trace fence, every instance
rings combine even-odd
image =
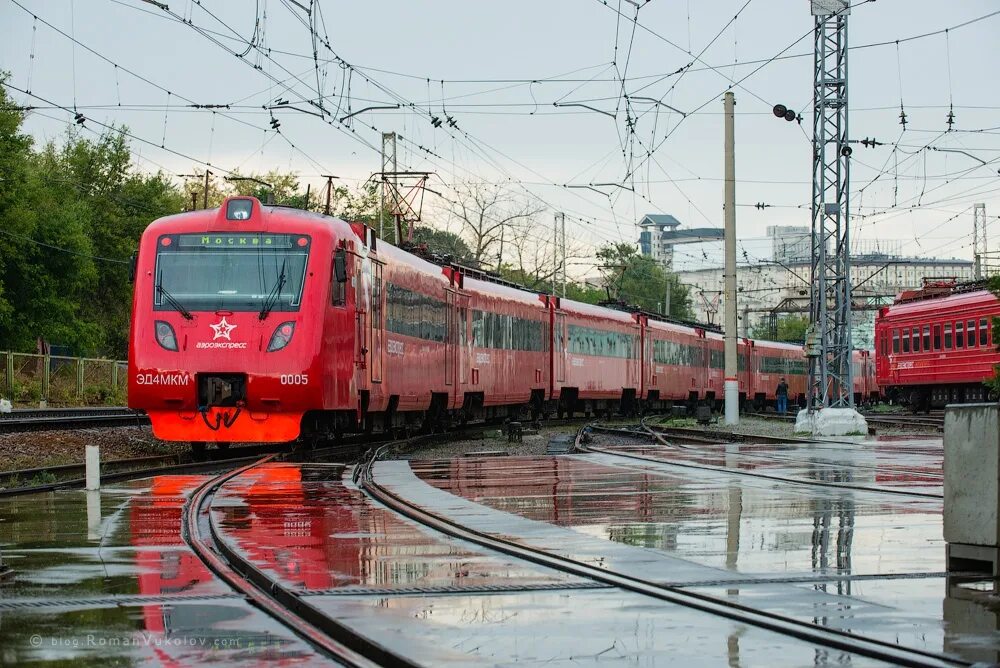
[[[43,402],[49,406],[124,405],[126,398],[127,361],[95,359],[8,352],[0,353],[3,363],[0,373],[0,397],[10,399],[15,405],[28,406],[37,406]]]

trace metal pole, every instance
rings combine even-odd
[[[854,409],[852,360],[849,209],[849,176],[851,148],[849,144],[848,113],[847,25],[850,6],[847,0],[837,0],[833,3],[812,0],[815,27],[814,38],[814,91],[812,241],[812,260],[811,317],[815,347],[811,353],[809,395],[810,412],[827,407]]]
[[[562,297],[566,298],[567,276],[566,240],[566,230],[565,213],[560,212],[561,253],[562,273]]]
[[[309,207],[310,192],[311,188],[311,184],[307,184],[307,190],[305,195],[305,199],[304,210],[308,211]]]
[[[557,288],[558,272],[558,243],[559,239],[558,234],[558,223],[559,215],[557,211],[554,215],[553,224],[553,266],[552,289],[552,293],[554,296],[558,294]]]
[[[325,215],[329,216],[331,213],[332,180],[333,178],[329,175],[327,178],[327,189],[325,209]],[[380,209],[380,222],[381,220],[381,207]],[[380,235],[381,233],[381,225],[380,227]]]
[[[974,242],[973,246],[974,250],[974,276],[975,280],[981,280],[986,277],[986,272],[983,266],[987,252],[986,243],[986,227],[985,203],[974,204],[973,232]]]
[[[209,180],[211,174],[210,170],[206,170],[205,177],[205,184],[203,198],[203,208],[207,209],[208,207]]]
[[[191,194],[192,201],[191,204],[191,211],[193,211],[197,209],[197,198],[198,194],[196,191],[192,191]]]
[[[502,225],[500,229],[500,244],[499,249],[497,269],[497,273],[500,274],[502,267],[503,254],[505,237],[505,226]]]
[[[725,173],[724,198],[725,228],[724,232],[725,248],[725,273],[724,280],[725,320],[724,335],[725,357],[725,420],[727,424],[734,425],[739,423],[739,396],[738,373],[737,330],[736,231],[735,176],[735,145],[734,112],[735,100],[732,92],[727,92],[724,97],[725,125]]]

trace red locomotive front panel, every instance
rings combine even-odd
[[[144,234],[138,260],[132,324],[129,382],[129,406],[147,411],[158,439],[203,442],[258,441],[291,441],[299,436],[302,414],[322,396],[322,369],[319,357],[321,320],[307,315],[323,312],[330,272],[329,253],[329,237],[292,220],[277,221],[250,198],[231,199],[218,210],[163,219],[152,224]]]

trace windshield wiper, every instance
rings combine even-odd
[[[166,300],[169,305],[179,312],[182,317],[188,320],[193,320],[192,314],[162,286],[162,271],[159,276],[155,288],[161,298]]]
[[[284,286],[286,281],[286,260],[283,260],[277,283],[268,295],[258,315],[260,321],[265,320],[272,310],[280,297],[280,293]]]

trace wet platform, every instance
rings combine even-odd
[[[941,440],[922,438],[853,444],[656,447],[617,444],[612,452],[529,458],[512,457],[377,463],[373,472],[378,483],[415,503],[475,528],[600,566],[871,638],[969,661],[1000,660],[1000,617],[991,608],[993,583],[947,576],[944,569],[940,490]],[[344,623],[424,665],[590,665],[612,661],[648,665],[870,665],[873,661],[551,570],[433,532],[373,502],[351,482],[351,469],[338,465],[271,464],[235,478],[217,492],[210,511],[223,539],[278,582]],[[0,551],[15,571],[13,582],[0,587],[0,664],[53,662],[170,664],[272,662],[307,665],[323,662],[305,643],[219,582],[187,547],[180,533],[180,509],[203,477],[164,477],[94,493],[64,492],[0,501]],[[807,484],[811,481],[858,483],[852,488]],[[757,470],[792,481],[747,476]],[[625,458],[635,453],[655,461]]]
[[[282,662],[298,666],[322,660],[311,647],[214,578],[181,537],[181,512],[188,495],[203,479],[197,476],[165,476],[96,492],[70,491],[0,499],[0,548],[5,563],[13,568],[12,580],[0,586],[0,665],[192,665],[210,662],[233,665],[248,662]]]

